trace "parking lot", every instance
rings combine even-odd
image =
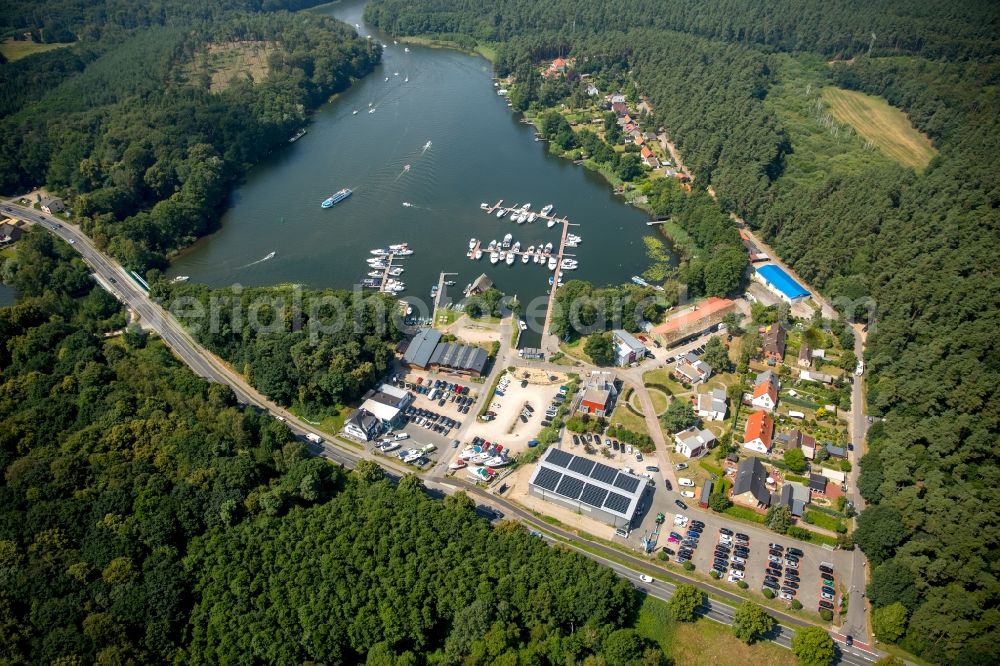
[[[551,375],[537,372],[530,372],[528,378],[523,378],[523,372],[507,373],[502,377],[487,411],[492,412],[490,421],[477,421],[473,433],[486,441],[502,444],[514,455],[526,449],[530,441],[536,437],[546,419],[546,413],[567,378],[558,372]],[[475,418],[477,414],[470,414],[468,418]]]

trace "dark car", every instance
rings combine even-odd
[[[743,533],[736,533],[735,535],[736,539],[745,541],[749,541],[749,536]]]
[[[617,440],[616,440],[612,442],[612,446],[615,451],[619,451],[620,449],[619,444]]]
[[[797,594],[797,590],[787,587],[781,587],[781,591],[789,595],[794,596]]]
[[[771,569],[768,569],[764,572],[767,576],[771,576],[776,578],[782,575],[780,570]]]
[[[782,551],[774,549],[772,549],[768,551],[769,555],[780,557],[782,556]]]
[[[788,575],[798,576],[800,575],[798,570],[793,568],[787,568],[785,571],[787,576]]]
[[[686,539],[681,541],[681,545],[687,548],[696,548],[698,544],[697,543],[696,541],[692,541],[688,539]]]
[[[798,563],[799,559],[796,555],[786,554],[784,558],[788,561],[794,562]]]
[[[786,571],[785,576],[784,576],[786,581],[791,582],[796,582],[796,583],[800,581],[799,577],[795,575],[793,575]]]
[[[771,543],[770,545],[769,543],[769,548],[774,550],[783,551],[784,547],[780,544],[775,543]]]
[[[834,609],[834,605],[828,601],[824,600],[820,600],[819,603],[819,607],[822,609],[832,610]]]
[[[787,549],[788,554],[793,555],[800,558],[804,556],[804,552],[800,549],[793,547]]]
[[[694,520],[690,522],[691,526],[700,530],[703,530],[705,527],[705,523],[701,521],[695,520]]]
[[[572,440],[574,445],[579,445],[580,443],[580,439],[578,435],[573,435]]]
[[[668,555],[674,555],[675,551],[665,546],[661,548],[661,551],[667,554]]]
[[[832,595],[836,595],[836,591],[832,587],[822,586],[821,589],[822,592]]]
[[[766,575],[764,579],[765,581],[770,582],[777,584],[778,584],[778,578],[773,576],[767,575]]]
[[[522,422],[523,423],[527,423],[529,418],[525,417],[523,414],[519,417]]]
[[[845,642],[847,646],[852,646],[853,644],[853,636],[849,635],[848,634],[845,638]]]
[[[738,563],[734,562],[730,565],[732,569],[740,571],[745,571],[745,565]]]
[[[678,499],[674,501],[675,505],[684,510],[688,510],[688,506],[685,503]]]
[[[733,536],[733,531],[727,528],[724,527],[719,529],[719,533],[728,536]]]
[[[665,479],[665,486],[668,491],[672,491],[672,484],[670,480],[669,479]]]
[[[776,582],[768,580],[764,580],[762,584],[764,588],[765,587],[772,588],[770,589],[777,590],[780,586]]]
[[[830,567],[825,565],[819,565],[819,570],[824,573],[830,574],[832,575],[834,570]]]
[[[787,579],[784,581],[784,585],[790,588],[798,590],[797,589],[799,588],[799,584],[796,582]]]

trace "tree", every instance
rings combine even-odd
[[[674,398],[661,418],[665,429],[671,433],[677,433],[696,424],[698,419],[689,400]]]
[[[793,448],[786,451],[783,456],[783,460],[790,470],[796,473],[802,473],[807,467],[805,455],[800,448]]]
[[[792,515],[789,509],[783,506],[772,506],[767,510],[766,523],[767,527],[780,534],[786,534],[792,523]]]
[[[606,366],[614,363],[614,344],[612,335],[608,332],[600,332],[589,335],[584,346],[584,351],[593,361],[596,365]]]
[[[807,626],[796,631],[791,644],[792,652],[796,655],[798,666],[829,666],[835,657],[835,648],[833,640],[827,632],[818,626]]]
[[[621,156],[618,165],[615,169],[615,175],[623,181],[631,181],[642,175],[642,167],[638,156],[634,154],[626,154]]]
[[[883,505],[874,505],[867,508],[858,518],[858,527],[854,534],[855,542],[865,553],[869,558],[873,565],[877,565],[892,557],[898,547],[906,540],[907,534],[902,518],[896,509]]]
[[[763,637],[772,630],[775,624],[775,619],[766,612],[761,606],[749,601],[745,601],[735,610],[733,621],[733,632],[735,636],[745,643],[751,644]]]
[[[634,629],[620,629],[613,632],[604,640],[601,651],[606,661],[607,666],[636,666],[641,660],[646,648],[647,641]]]
[[[899,561],[892,559],[872,569],[871,579],[867,587],[867,596],[875,608],[891,605],[896,602],[900,602],[911,611],[918,607],[920,594],[916,584],[916,579],[912,571]]]
[[[852,350],[848,349],[843,351],[838,364],[842,369],[852,372],[855,370],[857,363],[857,358],[855,354]]]
[[[874,662],[874,666],[905,666],[905,662],[898,657],[891,655],[887,655]]]
[[[732,503],[724,493],[711,493],[709,500],[709,507],[714,511],[722,513],[732,505]]]
[[[673,619],[680,622],[692,622],[697,619],[697,612],[703,602],[703,594],[698,588],[693,585],[687,584],[679,584],[667,604]]]
[[[710,366],[717,373],[722,373],[728,370],[730,364],[728,352],[728,349],[720,336],[713,336],[707,342],[701,359]]]
[[[909,615],[907,608],[901,602],[897,602],[874,610],[872,616],[872,624],[875,635],[879,640],[894,643],[905,634]]]

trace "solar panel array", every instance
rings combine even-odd
[[[613,491],[601,485],[612,486],[632,495],[639,489],[642,480],[634,476],[623,473],[609,466],[557,449],[549,449],[542,461],[546,464],[540,465],[533,480],[533,484],[564,497],[598,508],[602,508],[627,516],[632,497]],[[589,483],[578,477],[587,477],[595,482]],[[575,474],[565,473],[556,468],[572,471]]]

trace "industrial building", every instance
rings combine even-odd
[[[778,265],[774,264],[766,264],[756,268],[753,277],[757,281],[764,285],[767,289],[788,303],[795,303],[811,294]]]
[[[402,363],[410,367],[479,377],[483,374],[488,358],[487,352],[479,347],[453,343],[441,343],[441,332],[431,328],[426,328],[419,331],[409,342],[402,356]]]
[[[549,448],[539,462],[529,481],[529,494],[556,503],[615,527],[622,527],[630,525],[649,486],[646,479],[587,458],[571,454],[556,448]]]

